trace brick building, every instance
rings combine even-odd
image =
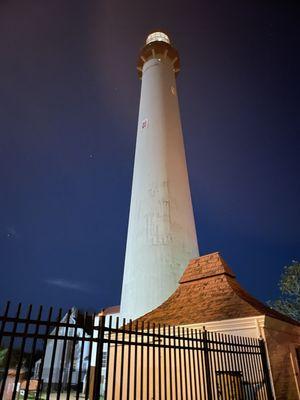
[[[279,400],[295,400],[300,399],[300,323],[266,306],[245,291],[236,280],[235,275],[217,251],[192,260],[187,267],[180,280],[178,288],[163,304],[138,319],[139,322],[146,322],[175,325],[182,325],[188,327],[202,329],[204,325],[207,330],[243,336],[260,337],[264,338],[266,343],[270,372],[271,372],[274,397]]]

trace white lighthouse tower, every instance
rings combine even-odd
[[[175,291],[178,281],[189,261],[199,255],[188,177],[175,78],[179,71],[179,53],[170,43],[169,37],[164,32],[154,32],[147,37],[146,44],[139,53],[138,69],[142,82],[138,123],[136,147],[126,252],[120,312],[122,317],[134,319],[157,307]]]

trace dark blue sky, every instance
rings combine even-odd
[[[246,289],[263,301],[277,296],[277,283],[283,266],[300,257],[300,173],[299,162],[300,140],[299,93],[300,50],[299,5],[288,1],[166,1],[161,3],[144,1],[6,0],[0,2],[0,233],[1,303],[7,300],[66,307],[71,305],[96,310],[119,302],[123,269],[137,121],[140,84],[135,67],[138,51],[149,31],[158,28],[167,30],[180,53],[182,68],[177,81],[194,209],[201,254],[219,250]]]

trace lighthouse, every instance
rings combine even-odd
[[[199,255],[186,161],[176,85],[176,80],[180,67],[179,55],[164,32],[154,32],[148,35],[146,42],[139,55],[137,68],[141,83],[141,91],[130,208],[120,311],[122,317],[134,319],[154,309],[167,299],[176,289],[180,278],[189,261]]]

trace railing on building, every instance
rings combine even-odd
[[[255,399],[268,400],[273,398],[269,375],[264,341],[252,338],[240,337],[181,327],[176,327],[121,321],[85,313],[81,321],[70,321],[71,310],[64,316],[61,309],[56,315],[51,307],[46,313],[41,306],[37,314],[33,317],[33,307],[29,306],[24,316],[20,304],[12,317],[9,303],[0,319],[0,398],[4,400],[50,399],[121,400],[155,400],[237,399]]]

